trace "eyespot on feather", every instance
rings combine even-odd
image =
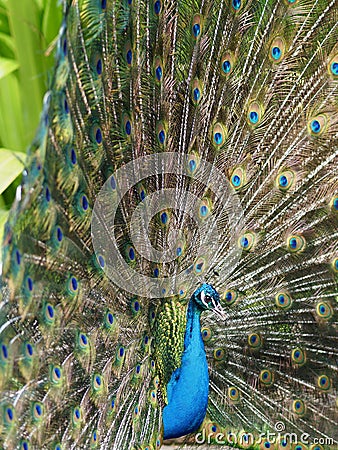
[[[214,356],[215,361],[221,361],[225,359],[225,350],[222,348],[216,348],[213,353],[213,358]]]
[[[294,235],[290,235],[287,239],[287,249],[292,253],[298,253],[304,251],[306,247],[306,242],[304,237],[300,235],[292,234]]]
[[[274,383],[274,374],[268,369],[264,369],[260,372],[259,377],[259,379],[262,385],[269,387]]]
[[[212,336],[212,332],[210,328],[206,327],[203,327],[201,331],[202,338],[204,342],[209,342]]]
[[[277,293],[275,298],[276,302],[276,306],[279,308],[285,309],[286,310],[290,308],[292,304],[292,300],[290,295],[286,292],[278,292],[278,295]]]
[[[210,199],[206,198],[201,200],[198,206],[198,215],[200,220],[204,220],[206,219],[211,215],[212,211],[212,203]]]
[[[306,362],[306,353],[302,348],[298,347],[292,349],[291,356],[293,364],[299,367],[303,366]]]
[[[188,155],[187,168],[187,170],[189,174],[194,174],[198,168],[200,164],[200,159],[197,153],[193,152]]]
[[[163,77],[163,66],[162,59],[159,57],[161,56],[156,56],[154,62],[154,75],[155,81],[157,84],[161,84]]]
[[[231,9],[236,13],[238,13],[243,7],[244,1],[246,0],[230,0]]]
[[[130,141],[132,137],[132,121],[128,113],[123,113],[122,118],[122,129],[124,136],[128,139],[126,140]]]
[[[237,191],[241,190],[245,185],[246,183],[246,173],[243,167],[238,167],[233,170],[233,171],[230,177],[230,182],[232,187]]]
[[[15,426],[16,420],[16,412],[15,407],[11,404],[6,402],[2,404],[2,422],[0,422],[0,426],[3,425],[4,429],[4,431],[8,432],[11,428]]]
[[[263,113],[263,109],[261,104],[256,101],[254,101],[249,104],[247,115],[247,119],[248,123],[251,127],[255,127],[258,126],[261,121]]]
[[[219,148],[223,146],[227,137],[227,134],[226,129],[224,125],[218,122],[213,126],[212,133],[212,139],[213,145],[217,148]]]
[[[325,391],[329,391],[331,388],[332,384],[330,379],[326,374],[322,374],[318,376],[317,381],[317,386],[320,390]]]
[[[254,350],[257,350],[261,348],[263,344],[263,340],[260,334],[260,333],[255,332],[249,334],[247,339],[249,347]]]
[[[220,66],[220,71],[221,75],[225,77],[229,76],[232,72],[235,64],[235,60],[234,56],[231,52],[227,51],[223,55],[221,59]]]
[[[40,402],[33,402],[31,406],[31,413],[33,422],[41,422],[43,418],[44,414],[44,404]]]
[[[252,250],[256,242],[256,237],[255,233],[249,231],[245,233],[238,239],[238,247],[245,251],[249,251]]]
[[[338,212],[338,196],[337,194],[333,196],[330,201],[330,206],[332,210],[332,211],[337,212]]]
[[[306,411],[306,407],[305,402],[301,399],[297,398],[299,399],[295,399],[292,403],[292,410],[295,414],[297,416],[302,417],[305,415]]]
[[[236,403],[240,400],[240,394],[239,390],[235,387],[234,386],[230,386],[228,389],[227,394],[228,392],[228,397],[231,402]]]
[[[317,303],[316,308],[316,314],[318,318],[325,321],[331,319],[333,315],[333,309],[330,303],[326,301],[321,301]]]
[[[129,68],[132,66],[133,60],[133,54],[131,45],[130,41],[127,41],[124,47],[124,55],[126,63]]]
[[[52,326],[55,322],[56,317],[55,310],[54,306],[51,303],[47,302],[45,303],[44,304],[42,310],[42,315],[43,323],[47,326]]]
[[[284,192],[289,190],[294,185],[296,177],[295,178],[295,173],[291,170],[285,170],[278,175],[276,179],[276,186],[279,190],[284,191]]]
[[[195,14],[193,17],[191,26],[193,39],[197,41],[198,40],[200,39],[202,32],[203,27],[202,18],[200,14]]]
[[[73,407],[71,413],[71,419],[73,427],[77,428],[78,427],[80,426],[83,419],[83,412],[81,406],[78,405],[78,406]]]
[[[202,97],[202,85],[198,78],[195,78],[192,83],[191,88],[191,97],[194,104],[196,106],[198,105]]]
[[[156,135],[158,142],[161,146],[165,146],[167,137],[167,133],[166,128],[163,122],[161,121],[159,121],[156,126]]]
[[[206,262],[205,258],[201,257],[198,257],[195,261],[194,266],[194,270],[196,274],[201,274],[205,272],[207,266],[207,262]]]
[[[91,448],[97,448],[99,444],[99,433],[97,429],[96,429],[92,431],[90,445]]]
[[[285,50],[286,48],[284,39],[281,37],[276,37],[272,42],[270,46],[269,55],[270,60],[275,64],[279,64],[283,59],[285,55]]]
[[[325,114],[321,114],[312,118],[308,121],[308,133],[312,136],[316,137],[321,135],[327,130],[328,126],[328,118]]]
[[[63,374],[63,369],[61,366],[52,364],[49,367],[49,381],[55,386],[59,386],[62,384]]]
[[[328,72],[331,78],[335,80],[337,80],[338,78],[338,53],[331,58],[330,59],[328,65]]]
[[[222,296],[223,302],[226,306],[231,306],[231,305],[235,304],[238,299],[238,292],[232,289],[229,289],[224,292]]]
[[[153,9],[156,16],[159,16],[162,10],[162,0],[155,0],[153,4]]]

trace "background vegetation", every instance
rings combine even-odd
[[[9,209],[14,199],[16,187],[19,183],[27,150],[34,136],[37,127],[42,106],[42,100],[49,84],[49,79],[54,62],[54,50],[62,16],[61,6],[57,0],[0,0],[0,240]]]

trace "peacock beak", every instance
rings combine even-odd
[[[221,305],[218,303],[215,308],[214,307],[212,311],[216,314],[215,315],[219,317],[220,319],[225,320],[227,319],[227,314]]]

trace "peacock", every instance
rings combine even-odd
[[[223,448],[317,450],[338,448],[337,346],[338,250],[338,0],[62,0],[63,19],[55,48],[55,68],[44,100],[40,121],[4,233],[0,314],[0,447],[4,449],[65,449],[154,450],[174,445],[186,448]]]

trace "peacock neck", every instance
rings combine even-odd
[[[203,348],[204,353],[204,345],[201,334],[200,329],[200,322],[201,310],[197,307],[196,303],[192,297],[189,302],[187,312],[187,320],[185,336],[184,343],[184,349],[187,351],[192,344],[196,348]]]
[[[200,320],[201,310],[196,306],[193,296],[188,304],[186,328],[184,340],[184,350],[182,355],[181,366],[174,371],[167,386],[168,405],[163,410],[164,439],[180,437],[193,432],[197,430],[203,421],[205,416],[208,401],[209,381],[208,368],[205,351],[200,329]]]

